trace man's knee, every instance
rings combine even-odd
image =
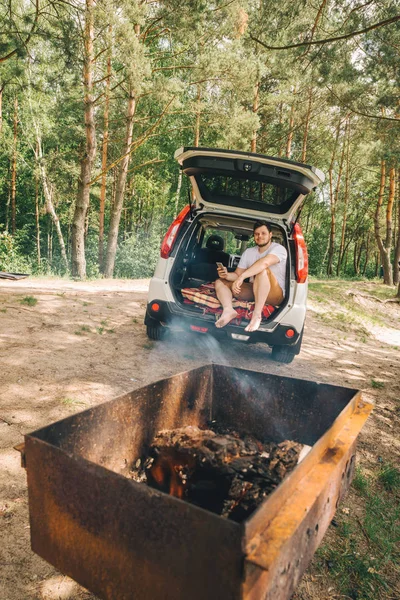
[[[216,289],[219,287],[226,287],[230,288],[232,284],[232,283],[225,280],[217,279],[214,283],[214,285]]]
[[[261,278],[270,277],[271,272],[269,268],[270,267],[265,267],[259,274],[255,275],[255,278]]]

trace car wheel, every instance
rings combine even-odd
[[[288,364],[292,362],[296,355],[292,348],[288,346],[272,346],[272,360],[283,363]]]
[[[166,328],[159,323],[151,323],[153,324],[148,324],[146,327],[146,332],[148,337],[152,340],[158,341],[163,339],[165,336],[166,332]]]

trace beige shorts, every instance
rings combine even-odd
[[[266,272],[268,275],[271,287],[267,298],[266,303],[271,305],[276,306],[280,305],[284,298],[282,290],[278,283],[274,274],[267,267]],[[254,301],[253,283],[248,283],[244,282],[241,287],[240,294],[234,297],[240,300],[249,301]],[[220,280],[231,289],[234,282],[229,282],[225,280]]]

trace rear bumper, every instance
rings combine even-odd
[[[167,327],[171,327],[189,331],[193,331],[201,333],[206,333],[215,337],[237,339],[253,343],[262,342],[272,346],[279,345],[292,347],[295,354],[300,352],[301,331],[297,331],[295,327],[274,323],[264,324],[262,328],[254,332],[250,333],[244,331],[244,325],[233,325],[229,324],[220,329],[215,326],[215,317],[211,314],[207,314],[203,315],[190,310],[180,309],[176,304],[160,300],[153,300],[147,304],[145,319],[145,325],[155,325],[159,323]],[[291,338],[287,337],[286,333],[288,329],[292,329],[295,333]],[[158,310],[154,311],[152,307],[155,303],[159,306]]]

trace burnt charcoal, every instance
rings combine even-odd
[[[247,518],[297,464],[302,445],[288,440],[279,444],[262,442],[250,436],[241,436],[235,431],[226,432],[222,428],[203,430],[193,426],[171,430],[161,431],[155,437],[147,455],[136,461],[131,470],[132,477],[137,481],[147,481],[148,485],[163,492],[170,494],[227,518],[240,522]]]

